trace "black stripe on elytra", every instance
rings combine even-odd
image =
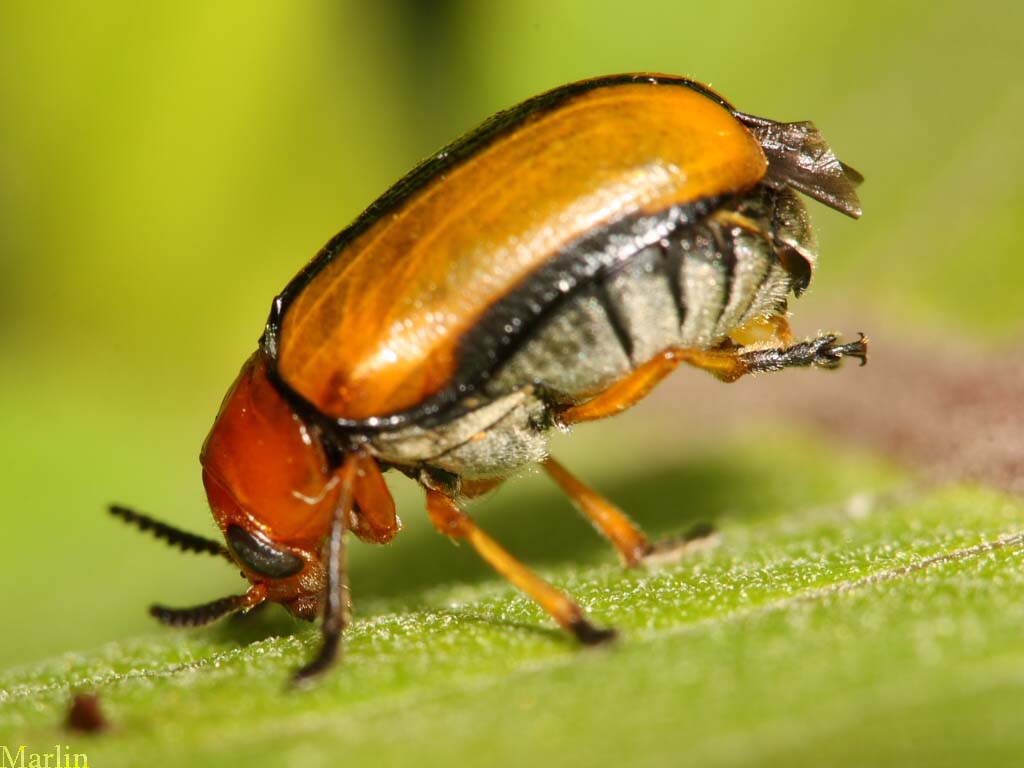
[[[608,284],[608,276],[594,283],[594,296],[602,308],[617,340],[629,363],[634,363],[633,354],[634,348],[632,336],[627,326],[627,322],[621,307],[611,294]]]
[[[268,378],[304,421],[314,426],[332,458],[339,458],[348,447],[376,433],[396,430],[413,424],[426,428],[449,421],[478,406],[472,399],[513,355],[568,302],[624,266],[638,253],[671,237],[674,232],[703,218],[721,202],[721,198],[707,198],[688,205],[675,206],[657,215],[633,215],[579,238],[536,269],[489,309],[460,339],[458,349],[458,370],[446,387],[411,409],[361,420],[333,419],[321,413],[283,380],[273,366],[268,366]]]
[[[280,330],[283,317],[291,303],[322,270],[343,252],[347,245],[385,216],[398,209],[420,190],[530,119],[557,108],[575,96],[604,87],[644,83],[688,88],[719,104],[734,114],[739,114],[728,102],[701,84],[686,78],[663,75],[633,74],[618,74],[567,84],[526,100],[489,118],[476,128],[417,165],[378,198],[351,224],[331,239],[318,253],[288,284],[274,300],[260,343],[270,362],[270,367],[275,367]]]

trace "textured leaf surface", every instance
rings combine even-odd
[[[413,750],[420,765],[549,763],[580,766],[620,759],[637,765],[898,764],[911,754],[919,764],[940,764],[970,755],[1010,759],[1022,744],[1019,688],[1024,662],[1019,636],[1024,616],[1020,505],[990,491],[964,488],[925,492],[872,463],[795,442],[775,452],[770,464],[742,445],[680,473],[659,503],[643,500],[646,477],[610,491],[642,509],[675,503],[689,489],[687,517],[717,519],[721,543],[672,567],[624,573],[605,552],[583,549],[581,568],[562,563],[542,570],[581,600],[594,617],[623,631],[617,645],[581,650],[552,628],[535,606],[481,571],[464,574],[464,583],[360,603],[360,616],[347,636],[345,663],[313,691],[283,691],[286,675],[315,648],[316,633],[269,612],[205,631],[163,633],[13,670],[0,679],[0,742],[47,746],[69,741],[96,765],[248,765],[271,753],[280,764],[401,764]],[[113,729],[96,737],[69,735],[60,729],[71,691],[97,691]],[[530,508],[525,524],[569,514],[563,503],[531,499],[529,489],[495,498],[494,522],[506,504]],[[795,475],[805,483],[779,482]],[[467,550],[448,557],[473,558]]]

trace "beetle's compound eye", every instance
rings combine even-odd
[[[244,566],[256,573],[270,578],[281,579],[293,576],[303,569],[304,561],[298,556],[278,549],[264,539],[245,530],[240,526],[232,524],[227,529],[226,538],[230,549]]]

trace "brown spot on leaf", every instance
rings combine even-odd
[[[87,733],[96,733],[106,730],[109,726],[100,708],[98,695],[90,693],[77,693],[73,698],[67,716],[66,725],[69,730]]]

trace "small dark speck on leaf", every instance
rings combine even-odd
[[[99,704],[99,696],[91,693],[76,693],[72,699],[65,724],[69,730],[86,733],[97,733],[105,730],[110,726],[101,711]]]

